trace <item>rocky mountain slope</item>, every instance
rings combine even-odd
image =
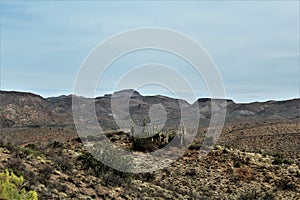
[[[62,126],[73,125],[72,110],[72,95],[47,98],[42,98],[41,96],[30,93],[0,91],[0,127],[16,127],[49,126]],[[211,99],[206,98],[202,99],[198,99],[195,103],[190,104],[184,100],[172,98],[160,95],[154,96],[142,96],[137,91],[131,90],[125,90],[114,93],[114,97],[121,98],[129,98],[130,94],[129,108],[130,114],[136,124],[143,124],[145,121],[149,121],[149,110],[151,106],[159,104],[164,108],[167,114],[166,128],[176,128],[180,120],[180,114],[181,107],[192,112],[196,110],[200,115],[200,127],[208,126],[211,114]],[[236,103],[231,100],[220,101],[219,106],[223,107],[226,106],[227,114],[226,119],[226,123],[258,120],[291,119],[299,120],[300,112],[300,99],[291,99],[293,100],[279,101],[257,102],[244,104]],[[105,95],[102,97],[98,97],[94,99],[88,99],[95,102],[96,112],[101,126],[106,130],[117,129],[118,127],[114,121],[111,106],[111,99],[112,95]]]

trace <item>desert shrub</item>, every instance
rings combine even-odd
[[[250,163],[250,157],[246,157],[244,163],[247,165],[251,164]]]
[[[41,153],[36,145],[32,144],[28,144],[28,145],[19,148],[19,157],[20,155],[23,159],[24,156],[32,155],[36,157],[39,156],[43,157],[42,153]]]
[[[109,132],[105,133],[106,137],[110,137],[109,138],[114,136],[114,133],[112,132]]]
[[[153,173],[148,172],[141,174],[141,175],[143,179],[143,180],[148,181],[149,181],[149,182],[154,180],[155,178],[155,174]]]
[[[74,166],[72,162],[70,162],[69,158],[66,156],[59,156],[54,159],[54,160],[58,167],[63,171],[68,171],[72,169],[73,169]]]
[[[132,149],[135,151],[147,152],[151,152],[160,148],[164,147],[172,141],[172,145],[179,146],[181,141],[180,135],[176,134],[176,132],[166,131],[161,131],[157,132],[152,130],[147,130],[149,131],[144,132],[140,135],[139,136],[131,137],[132,145]],[[183,141],[181,142],[185,143],[184,136],[183,137]]]
[[[267,192],[264,197],[263,199],[266,200],[275,200],[275,195],[273,193],[269,192]]]
[[[272,156],[274,156],[274,160],[273,160],[272,164],[277,165],[281,165],[283,162],[283,154],[279,153],[277,153]]]
[[[83,167],[85,169],[90,169],[94,172],[96,176],[101,176],[106,173],[109,169],[109,167],[105,165],[101,162],[96,159],[92,154],[88,152],[85,152],[83,153],[76,159],[82,161]]]
[[[2,126],[4,128],[8,128],[12,127],[15,123],[14,121],[6,118],[7,117],[1,116],[0,119],[0,128]]]
[[[193,177],[197,176],[197,171],[195,169],[191,169],[187,171],[186,170],[185,175]]]
[[[152,143],[152,138],[150,137],[145,138],[141,138],[135,137],[137,138],[134,138],[132,145],[132,147],[134,151],[148,152],[155,151],[153,150],[157,149],[157,145],[153,142]]]
[[[9,142],[1,141],[1,147],[3,147],[7,149],[8,150],[13,153],[14,152],[16,152],[18,148],[17,149],[17,145],[11,142]]]
[[[55,189],[59,191],[59,192],[63,192],[66,193],[67,189],[67,186],[62,182],[55,182],[49,181],[47,185],[47,188],[50,190]]]
[[[234,163],[234,167],[236,168],[240,168],[244,163],[244,165],[250,162],[251,161],[247,160],[251,158],[247,157],[246,159],[242,157],[238,157],[236,156],[232,158],[232,159]]]
[[[123,184],[128,182],[129,181],[129,177],[123,176],[124,175],[120,173],[116,173],[116,171],[110,171],[110,173],[107,173],[103,178],[103,184],[107,186],[119,186]]]
[[[2,116],[0,116],[0,127],[3,128],[9,128],[13,127],[14,124],[15,126],[15,122],[12,120],[6,118]]]
[[[283,165],[284,164],[290,165],[294,163],[290,160],[284,159],[283,161]]]
[[[25,144],[24,148],[27,148],[38,151],[39,149],[37,146],[37,145],[31,143],[26,145]]]
[[[201,148],[201,144],[195,143],[195,142],[191,144],[188,148],[190,150],[200,150]]]
[[[23,177],[25,178],[24,185],[24,187],[28,189],[32,186],[36,186],[38,185],[38,181],[35,175],[32,171],[26,170],[23,173]]]
[[[24,181],[22,176],[19,177],[14,174],[13,172],[9,172],[8,170],[3,171],[5,172],[0,173],[0,198],[2,199],[6,199],[25,200],[37,200],[38,198],[37,193],[34,191],[29,191],[27,192],[23,187],[22,189],[23,181]]]
[[[85,161],[84,165],[91,169],[99,176],[106,174],[112,171],[113,171],[114,174],[122,176],[124,178],[130,177],[130,173],[128,173],[120,171],[113,169],[105,164],[104,164],[96,158],[90,153],[87,152],[83,154],[84,160]],[[123,170],[128,170],[131,166],[131,162],[128,158],[121,156],[116,156],[116,155],[109,147],[105,148],[104,146],[101,153],[96,150],[96,149],[100,150],[97,146],[96,144],[95,147],[94,152],[93,150],[94,155],[101,156],[101,159],[107,163],[116,165],[122,167]]]
[[[95,176],[103,178],[104,184],[109,185],[114,185],[114,186],[130,181],[128,180],[134,176],[134,175],[130,173],[116,170],[104,164],[93,156],[92,154],[88,152],[84,152],[83,154],[78,157],[78,160],[82,161],[83,167],[83,169],[92,170],[95,175]],[[125,170],[129,168],[131,165],[130,160],[127,159],[127,158],[115,156],[112,152],[112,150],[108,148],[110,147],[104,148],[103,146],[102,159],[103,159],[108,163],[114,163],[121,167]],[[99,155],[101,154],[97,154],[96,150],[94,150],[95,155]],[[97,150],[97,145],[96,148]]]
[[[241,163],[240,161],[236,161],[235,163],[234,161],[234,167],[236,168],[240,168],[242,164]]]
[[[266,157],[267,156],[267,152],[265,152],[265,151],[261,149],[257,152],[263,156],[261,157]]]
[[[71,140],[72,141],[76,142],[81,143],[87,139],[83,137],[79,138],[81,137],[77,137]]]
[[[50,147],[55,148],[59,148],[63,147],[63,143],[62,143],[58,141],[52,141],[50,142],[49,142],[47,147],[50,148],[48,147],[52,148]]]
[[[240,195],[238,198],[238,200],[248,200],[261,199],[261,197],[262,195],[258,192],[256,190],[252,190],[250,191],[249,191]]]
[[[187,148],[190,150],[200,150],[202,146],[203,151],[204,150],[210,150],[214,143],[213,140],[214,138],[211,136],[207,137],[202,138],[204,139],[200,139],[203,141],[198,142],[194,142]]]
[[[290,180],[286,178],[283,178],[279,180],[276,182],[277,187],[281,188],[283,190],[295,190],[297,186]]]
[[[8,160],[10,161],[6,164],[6,168],[11,169],[14,173],[15,174],[18,176],[21,176],[23,171],[25,171],[25,167],[26,168],[21,159],[19,157],[17,158],[11,158],[11,160]]]
[[[48,166],[46,166],[39,170],[39,175],[38,177],[40,182],[44,184],[47,184],[54,170],[53,167],[46,165]]]
[[[40,128],[43,127],[39,124],[28,124],[27,127],[32,128]]]
[[[51,141],[47,144],[46,148],[43,149],[43,153],[49,158],[55,162],[55,159],[58,157],[63,155],[64,145],[63,143],[56,141]]]

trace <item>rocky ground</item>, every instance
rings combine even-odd
[[[268,155],[264,153],[250,153],[218,145],[204,157],[200,159],[198,150],[187,150],[184,156],[166,168],[154,172],[139,174],[122,173],[107,167],[97,161],[87,152],[79,139],[72,139],[63,143],[55,141],[44,144],[29,144],[16,147],[4,143],[0,149],[0,169],[8,168],[23,175],[26,181],[24,187],[38,191],[39,199],[300,199],[300,175],[299,164],[285,158],[280,155]]]

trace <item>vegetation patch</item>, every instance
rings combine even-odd
[[[27,192],[23,187],[23,182],[24,180],[22,176],[19,177],[14,174],[13,172],[9,172],[8,170],[4,170],[6,171],[0,173],[0,199],[4,199],[23,200],[37,200],[38,198],[38,196],[36,192],[34,191],[29,191]]]

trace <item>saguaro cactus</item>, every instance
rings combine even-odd
[[[182,126],[181,124],[179,132],[180,140],[180,144],[182,147],[185,142],[186,128],[182,122]]]

